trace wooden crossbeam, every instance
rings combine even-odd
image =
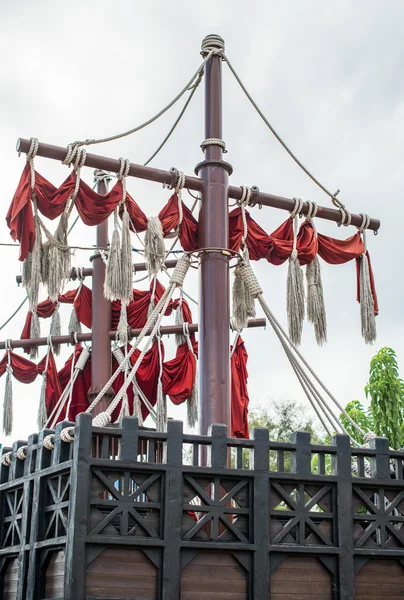
[[[172,187],[175,183],[172,172],[131,163],[129,175],[138,178],[161,183]],[[291,212],[294,208],[296,202],[292,199],[261,192],[256,195],[257,204]],[[87,152],[85,165],[97,169],[118,173],[120,169],[120,160],[109,158],[93,154]],[[47,144],[39,143],[37,155],[63,162],[67,153],[66,148]],[[341,222],[341,214],[339,210],[332,208],[319,206],[316,218],[337,222]],[[185,188],[196,191],[203,192],[203,181],[200,177],[185,176]],[[18,138],[16,151],[24,153],[28,153],[31,143],[29,139]],[[229,198],[240,200],[242,196],[241,187],[229,186],[228,191]],[[380,227],[380,220],[372,218],[369,225],[369,230],[378,231]],[[352,213],[351,225],[360,226],[363,218],[358,214]],[[309,203],[305,202],[302,209],[302,214],[306,215],[309,210]]]

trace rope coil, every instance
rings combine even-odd
[[[27,456],[26,452],[27,448],[27,445],[23,445],[18,448],[16,455],[19,460],[24,461],[25,461]]]
[[[54,449],[54,445],[53,441],[55,436],[53,435],[55,434],[48,434],[43,440],[43,446],[47,449],[51,451]]]
[[[222,139],[218,138],[207,138],[202,142],[200,146],[203,152],[205,152],[206,148],[211,145],[215,145],[221,147],[223,151],[223,153],[227,153],[226,146],[226,144]]]
[[[12,459],[12,453],[11,451],[6,453],[2,456],[1,462],[4,466],[8,467],[11,465]]]

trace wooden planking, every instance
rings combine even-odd
[[[16,600],[17,596],[18,572],[18,558],[10,560],[4,575],[3,594],[2,596],[3,600]]]
[[[248,575],[246,571],[236,559],[232,553],[226,552],[200,552],[195,557],[182,571],[181,578],[181,600],[248,600]]]
[[[316,557],[298,557],[291,556],[284,559],[279,566],[271,575],[271,600],[332,600],[332,596],[331,577],[325,568]]]
[[[45,596],[48,600],[56,599],[63,597],[65,564],[65,554],[63,550],[51,552],[46,571]]]
[[[391,600],[404,599],[404,568],[399,561],[392,559],[385,560],[379,559],[370,559],[357,574],[355,578],[355,600],[374,600],[384,598]]]
[[[133,548],[112,547],[106,549],[88,565],[86,577],[86,596],[101,598],[106,598],[140,600],[157,600],[157,594],[158,572],[156,568],[141,550]]]

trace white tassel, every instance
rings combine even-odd
[[[28,256],[24,259],[22,269],[22,284],[24,288],[28,289],[30,285],[32,269],[32,253],[28,253]]]
[[[183,315],[182,307],[182,303],[180,300],[180,303],[175,312],[175,324],[179,326],[183,327],[184,322]],[[176,347],[180,346],[186,342],[186,339],[183,333],[176,333],[175,335]]]
[[[234,274],[234,279],[232,291],[233,315],[233,321],[235,329],[238,330],[244,329],[248,323],[248,319],[256,317],[255,305],[255,301],[249,290],[248,286],[246,284],[244,279],[240,277],[238,266],[236,266]],[[249,264],[249,257],[247,247],[245,247],[244,254],[244,262]]]
[[[48,241],[42,245],[41,254],[41,277],[42,283],[46,286],[48,286],[49,281],[50,259],[50,246]]]
[[[63,212],[60,218],[57,228],[53,237],[56,241],[49,240],[49,263],[48,286],[48,294],[50,299],[54,302],[56,302],[64,284],[68,280],[71,266],[71,254],[68,245],[67,232],[68,234],[68,216],[67,212]],[[60,244],[63,248],[58,247]]]
[[[35,226],[35,232],[36,238],[34,244],[33,250],[30,257],[28,257],[25,269],[25,275],[27,278],[26,286],[29,302],[30,310],[35,309],[38,303],[39,287],[41,280],[41,265],[42,243],[41,228],[39,218],[36,214],[34,218]]]
[[[120,297],[123,302],[130,302],[133,297],[133,274],[132,251],[132,247],[130,234],[129,215],[125,204],[122,219],[122,232],[121,255],[121,293]]]
[[[155,275],[160,271],[165,259],[165,246],[162,226],[158,217],[149,217],[144,240],[145,247],[144,254],[145,261],[150,275]]]
[[[187,423],[190,428],[194,428],[198,420],[198,375],[197,370],[195,374],[194,382],[191,394],[187,401]]]
[[[167,401],[166,396],[163,392],[161,378],[158,383],[157,395],[156,412],[157,417],[156,422],[156,431],[165,431],[167,422]]]
[[[106,265],[106,269],[104,285],[104,295],[107,299],[113,301],[121,298],[121,276],[122,268],[121,261],[120,238],[117,219],[115,216],[115,222],[108,258]]]
[[[47,421],[46,398],[47,375],[46,371],[42,373],[42,383],[41,387],[39,404],[38,411],[37,421],[38,429],[42,430],[45,425]]]
[[[59,306],[60,305],[56,304],[52,317],[50,330],[50,334],[51,338],[61,335],[61,322],[60,317]],[[60,352],[60,344],[53,344],[53,348],[55,356],[59,356]]]
[[[30,335],[30,339],[37,338],[41,338],[41,330],[39,318],[36,310],[31,310],[32,316],[31,320]],[[30,356],[31,360],[37,359],[38,354],[38,347],[33,345],[30,349]]]
[[[360,306],[361,324],[362,336],[367,344],[372,344],[376,339],[376,324],[374,302],[371,288],[369,266],[367,255],[365,253],[361,255],[360,264]]]
[[[303,272],[298,259],[298,254],[296,249],[294,249],[289,260],[287,280],[287,311],[289,334],[291,340],[294,345],[300,345],[301,341],[305,311],[305,302],[304,289]]]
[[[11,435],[13,426],[13,396],[12,381],[11,377],[12,373],[12,369],[10,365],[6,367],[7,373],[6,378],[4,399],[3,406],[3,430],[5,435],[7,436]]]
[[[134,398],[133,403],[133,416],[137,417],[139,426],[143,426],[143,417],[141,407],[141,401],[140,397],[139,392],[134,382],[133,387]]]
[[[321,274],[321,269],[319,260],[317,256],[315,256],[314,260],[306,266],[307,293],[307,320],[313,324],[317,344],[321,346],[327,341],[327,327],[326,314]]]
[[[68,328],[69,335],[73,335],[76,333],[82,333],[82,329],[80,321],[78,319],[74,304],[73,305],[72,311],[71,313]]]
[[[128,342],[128,328],[127,313],[127,309],[126,305],[122,304],[121,305],[120,317],[117,329],[116,334],[121,344],[126,346]]]

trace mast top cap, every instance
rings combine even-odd
[[[225,43],[222,37],[216,34],[209,34],[203,39],[201,47],[201,53],[203,56],[207,54],[214,49],[220,50],[220,51],[224,52],[225,48]]]

